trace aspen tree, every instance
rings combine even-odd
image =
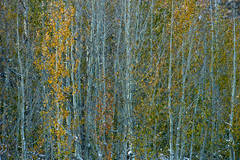
[[[223,0],[219,6],[218,0],[192,0],[176,1],[168,0],[162,1],[148,0],[74,0],[70,1],[64,0],[1,0],[0,5],[0,126],[0,159],[102,159],[175,159],[239,159],[240,152],[239,111],[239,78],[238,63],[240,59],[237,55],[239,34],[237,17],[224,12],[235,13],[239,5],[238,1],[229,1]]]
[[[95,127],[93,114],[93,105],[92,90],[94,74],[94,47],[93,49],[94,43],[94,37],[95,31],[94,33],[95,27],[96,16],[95,13],[95,0],[92,0],[89,7],[90,7],[91,14],[90,29],[90,37],[87,38],[91,39],[89,41],[90,43],[86,45],[87,49],[87,87],[86,106],[86,112],[87,116],[86,120],[86,140],[84,146],[85,146],[84,157],[85,159],[89,159],[89,154],[90,150],[89,150],[92,144],[89,142],[91,141],[90,136],[94,136],[88,133],[93,133]]]
[[[19,101],[22,101],[18,104],[20,104],[19,108],[20,112],[21,132],[21,147],[22,149],[21,158],[24,160],[26,159],[26,149],[25,132],[25,112],[25,92],[24,79],[23,64],[21,55],[20,50],[20,43],[19,26],[19,6],[17,5],[17,45],[18,63],[19,63],[21,79],[20,84],[20,92],[21,92]],[[20,3],[16,3],[18,4]]]
[[[81,7],[85,4],[80,0],[76,0],[78,1],[75,1],[76,10],[75,15],[75,22],[76,20],[75,28],[76,26],[75,32],[78,37],[76,41],[76,44],[74,48],[76,52],[76,61],[74,58],[74,54],[71,55],[71,60],[72,68],[71,73],[72,87],[77,87],[73,89],[74,96],[73,102],[74,116],[73,123],[76,128],[75,129],[74,140],[75,138],[75,153],[74,153],[76,158],[81,159],[82,157],[81,135],[82,134],[81,125],[79,125],[80,120],[83,119],[83,115],[81,114],[82,108],[83,110],[82,103],[82,96],[84,92],[83,92],[81,80],[81,75],[83,71],[82,69],[83,53],[81,38],[84,37],[82,30],[83,22],[83,7]],[[78,65],[76,66],[77,68],[76,73],[74,72],[73,71],[74,65]]]
[[[172,84],[172,55],[173,50],[172,46],[173,40],[173,35],[174,11],[174,1],[171,2],[172,7],[171,12],[171,23],[170,38],[169,55],[169,64],[168,81],[168,101],[169,119],[169,144],[170,150],[169,148],[170,154],[170,160],[172,160],[174,159],[173,142],[173,116],[172,99],[172,94],[171,90]]]
[[[236,12],[235,7],[234,7],[233,20],[233,70],[232,85],[231,102],[230,120],[229,127],[229,136],[230,144],[229,148],[230,154],[229,159],[231,160],[235,160],[234,141],[232,130],[233,130],[233,124],[234,112],[235,102],[236,84]],[[237,5],[234,2],[234,6]]]

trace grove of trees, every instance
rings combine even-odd
[[[57,159],[82,160],[182,160],[186,159],[193,160],[240,160],[240,71],[240,2],[231,0],[0,0],[0,159],[20,159],[24,160],[35,159],[53,160]]]

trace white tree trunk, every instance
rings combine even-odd
[[[235,101],[236,85],[236,24],[235,20],[236,18],[235,14],[236,14],[234,9],[233,22],[234,22],[233,25],[234,25],[233,28],[233,70],[232,89],[231,102],[231,106],[230,121],[229,132],[230,148],[229,146],[230,150],[230,160],[235,160],[234,142],[234,141],[232,133],[232,130],[234,114]]]
[[[168,84],[168,104],[169,116],[169,120],[170,124],[169,122],[170,127],[169,132],[170,132],[169,137],[170,155],[170,160],[172,160],[174,159],[173,142],[173,118],[172,101],[171,103],[172,99],[171,94],[172,94],[171,90],[172,86],[172,52],[173,30],[174,14],[174,1],[172,1],[172,5],[171,18],[171,23],[170,40],[170,45],[169,62],[169,67]]]
[[[25,127],[24,122],[25,116],[24,111],[25,113],[25,93],[24,78],[23,65],[21,56],[20,51],[20,44],[19,27],[19,6],[17,6],[17,47],[18,61],[20,69],[20,74],[21,78],[20,83],[20,92],[21,92],[19,101],[21,101],[19,108],[20,108],[20,125],[21,139],[21,143],[22,153],[21,158],[24,160],[26,159],[26,149],[25,132]]]

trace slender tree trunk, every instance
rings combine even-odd
[[[233,69],[232,86],[231,103],[231,108],[229,130],[230,149],[230,160],[235,160],[235,159],[234,142],[232,130],[233,130],[232,125],[233,127],[234,110],[235,104],[236,103],[235,101],[236,85],[236,21],[235,19],[236,15],[235,10],[237,9],[234,9],[233,22]],[[234,3],[234,7],[236,4],[237,3]]]
[[[103,66],[103,48],[105,49],[103,46],[102,42],[103,26],[103,10],[102,1],[96,1],[96,32],[94,40],[96,53],[96,59],[95,75],[95,79],[97,80],[94,84],[96,87],[95,92],[95,96],[99,98],[96,103],[96,107],[98,104],[101,109],[103,109],[98,112],[95,113],[100,115],[103,116],[105,115],[101,115],[101,112],[104,112],[105,101],[104,98],[105,90],[103,89],[105,84],[103,81],[104,81],[104,78],[105,70]],[[102,160],[104,156],[103,153],[104,153],[102,145],[102,137],[103,135],[103,139],[105,139],[105,137],[103,134],[101,137],[97,138],[97,136],[94,141],[95,141],[96,145],[96,150],[97,156],[99,160]],[[96,126],[95,131],[97,135],[100,134],[101,136],[103,129],[104,131],[104,127],[101,127],[104,125],[104,121],[102,118],[104,117],[99,117],[101,118],[98,126]],[[98,96],[101,95],[101,97]]]
[[[113,105],[114,105],[113,109],[115,125],[114,129],[114,137],[117,137],[119,132],[120,132],[119,127],[122,125],[118,125],[118,120],[119,120],[121,116],[118,115],[118,113],[120,105],[118,102],[119,102],[121,93],[119,93],[120,83],[119,84],[120,78],[120,63],[119,58],[120,50],[120,46],[122,31],[122,14],[122,10],[120,6],[119,9],[117,7],[115,13],[116,15],[119,19],[120,20],[118,25],[117,36],[116,52],[113,53],[115,53],[114,58],[114,101]],[[114,142],[113,150],[115,153],[115,159],[119,159],[120,157],[120,144],[121,143],[117,142],[115,144]]]
[[[76,74],[75,75],[77,76],[74,76],[73,67],[74,69],[75,62],[73,54],[73,51],[71,56],[72,66],[72,71],[71,75],[72,83],[72,87],[76,87],[73,90],[73,101],[74,119],[74,123],[76,128],[74,129],[75,131],[74,137],[75,141],[75,157],[78,159],[82,159],[82,155],[81,140],[81,127],[78,120],[80,120],[82,115],[81,116],[81,112],[82,106],[81,108],[82,102],[82,98],[81,98],[83,91],[82,93],[81,80],[81,68],[82,56],[81,39],[82,35],[78,35],[78,37],[76,41],[76,46],[75,46],[77,58],[79,59],[78,69]],[[77,2],[76,0],[76,15],[76,32],[80,34],[81,33],[80,31],[82,23],[82,18],[83,16],[81,10],[82,12],[82,9],[80,5],[80,3],[83,5],[81,1],[82,0],[78,0]],[[76,93],[77,87],[79,93]],[[76,77],[76,83],[75,81],[74,77],[75,79]],[[77,86],[74,85],[77,84]]]
[[[80,149],[78,141],[79,141],[79,136],[78,138],[77,133],[78,129],[77,131],[78,126],[77,121],[77,115],[78,117],[77,112],[78,114],[77,109],[77,105],[76,94],[75,77],[75,72],[74,74],[75,68],[75,61],[73,53],[73,42],[71,45],[70,55],[71,59],[71,78],[72,86],[72,90],[73,94],[72,92],[73,109],[73,123],[74,127],[75,127],[77,128],[73,128],[72,135],[74,140],[75,138],[75,144],[74,142],[75,148],[74,147],[75,151],[75,155],[74,156],[79,159],[80,158],[80,154],[79,149]],[[73,23],[72,25],[72,37],[73,37],[75,33],[74,34]]]
[[[176,160],[180,159],[179,158],[179,154],[180,142],[182,122],[182,116],[183,108],[185,104],[184,105],[185,95],[185,84],[186,76],[185,71],[187,74],[186,69],[184,65],[185,65],[185,56],[184,52],[185,54],[184,47],[185,44],[184,40],[182,46],[183,44],[182,60],[182,92],[181,103],[179,113],[178,120],[177,129],[176,146],[176,151],[175,156]]]
[[[106,121],[106,116],[105,114],[108,113],[104,111],[106,111],[107,104],[106,103],[106,95],[107,97],[106,88],[106,59],[105,61],[106,55],[105,47],[106,35],[106,27],[107,23],[106,25],[105,14],[105,0],[102,0],[100,5],[101,7],[102,13],[101,15],[102,30],[103,28],[102,32],[103,36],[102,34],[102,57],[101,55],[102,61],[102,75],[101,73],[102,77],[103,89],[103,109],[104,113],[105,113],[103,118],[103,126],[104,124],[104,127],[107,122]],[[107,145],[106,138],[106,131],[105,133],[106,128],[104,128],[103,131],[103,144]],[[107,150],[105,150],[105,156],[103,157],[107,157]]]
[[[94,121],[93,116],[93,111],[92,94],[93,76],[94,76],[93,72],[94,58],[93,60],[94,52],[94,48],[93,50],[94,44],[94,40],[93,35],[94,37],[95,23],[95,0],[92,0],[91,3],[91,13],[92,11],[91,20],[90,42],[87,46],[87,74],[88,72],[87,78],[88,76],[87,84],[87,88],[86,109],[87,113],[86,130],[86,137],[84,147],[85,145],[84,157],[85,159],[89,159],[89,154],[91,145],[90,142],[90,135],[93,138],[92,130]]]
[[[125,0],[125,18],[124,16],[125,22],[125,34],[126,52],[126,72],[125,76],[126,80],[126,102],[125,107],[126,121],[127,122],[126,127],[126,142],[124,152],[125,156],[127,156],[130,151],[132,154],[132,144],[131,140],[132,132],[132,120],[131,116],[132,106],[132,99],[131,86],[132,88],[131,81],[132,79],[131,74],[132,68],[131,70],[132,58],[130,50],[130,33],[131,15],[131,1]]]
[[[170,154],[170,160],[172,160],[174,159],[173,142],[173,115],[172,102],[172,98],[171,94],[172,94],[171,90],[172,86],[172,55],[173,45],[172,47],[173,39],[173,30],[174,14],[174,1],[172,1],[172,5],[171,18],[171,23],[170,40],[170,45],[169,66],[168,83],[168,102],[169,118],[170,121],[169,126],[170,124],[169,133],[169,138]]]
[[[21,158],[24,160],[26,159],[26,149],[25,132],[25,127],[24,123],[25,117],[24,111],[25,113],[25,93],[24,78],[23,65],[22,58],[20,52],[20,45],[19,28],[19,6],[17,6],[17,47],[18,61],[20,69],[20,78],[21,76],[20,84],[20,90],[21,94],[20,96],[21,100],[19,98],[19,101],[21,101],[20,105],[20,122],[21,128],[20,126],[21,136],[21,143],[22,153]]]
[[[215,136],[214,138],[215,121],[215,104],[216,106],[215,99],[215,85],[214,68],[214,54],[215,50],[214,46],[215,42],[214,31],[215,31],[214,22],[215,18],[214,20],[213,5],[213,0],[210,1],[211,20],[211,52],[210,70],[211,86],[211,112],[212,110],[211,117],[211,149],[211,159],[213,159],[214,152],[215,148],[214,142]]]

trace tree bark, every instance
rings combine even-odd
[[[17,8],[17,47],[18,61],[20,69],[20,78],[21,76],[20,85],[20,92],[21,92],[20,96],[21,100],[19,98],[19,101],[21,101],[20,104],[19,109],[20,107],[20,122],[21,128],[20,126],[21,138],[21,150],[22,148],[21,158],[24,160],[26,159],[26,149],[25,132],[25,112],[25,92],[24,79],[23,64],[21,55],[20,50],[20,44],[19,27],[19,7],[18,5]],[[19,3],[17,4],[19,5]]]
[[[172,94],[171,90],[172,86],[172,55],[173,45],[172,47],[173,39],[173,30],[174,14],[174,1],[172,1],[171,21],[171,25],[170,38],[170,44],[169,61],[169,66],[168,83],[168,102],[169,118],[169,138],[170,154],[170,160],[172,160],[174,159],[173,142],[173,117],[172,100]]]
[[[233,26],[233,69],[232,86],[231,103],[231,109],[230,118],[229,131],[230,149],[230,160],[235,160],[234,141],[233,134],[233,123],[234,113],[235,101],[236,85],[236,20],[235,16],[236,18],[235,12],[236,12],[234,9]],[[236,5],[235,2],[234,5]]]

